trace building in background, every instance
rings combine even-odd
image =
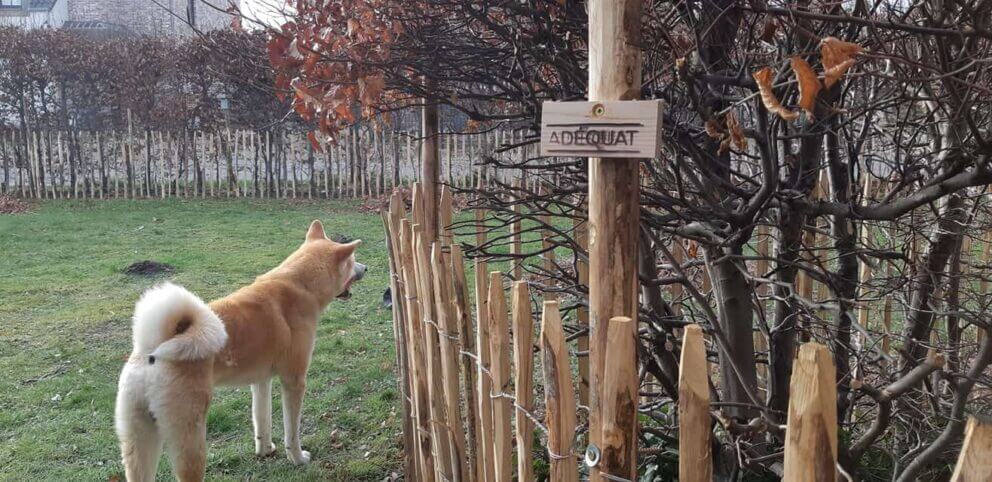
[[[67,5],[72,0],[0,0],[0,26],[13,26],[27,28],[61,28],[67,19],[68,13]]]
[[[232,18],[226,11],[231,5],[240,6],[241,0],[68,0],[68,20],[75,22],[101,22],[121,26],[138,35],[175,37],[191,35],[195,33],[188,23],[192,23],[201,31],[230,27]],[[4,2],[13,0],[0,0]]]
[[[26,28],[65,28],[73,30],[105,30],[118,32],[123,31],[138,35],[176,37],[192,35],[194,31],[189,24],[195,25],[197,30],[205,31],[229,27],[233,18],[226,10],[232,6],[240,7],[241,0],[0,0],[0,26],[14,26]]]

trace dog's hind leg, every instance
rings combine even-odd
[[[206,444],[206,410],[201,410],[192,406],[181,412],[174,408],[167,424],[162,424],[163,433],[174,472],[178,481],[183,482],[203,482],[205,473],[207,449]]]
[[[121,443],[122,457],[127,480],[133,482],[154,482],[158,464],[162,449],[162,438],[150,414],[134,409],[127,409],[117,415],[122,418],[118,422],[118,433]]]
[[[252,416],[254,428],[255,442],[255,454],[261,456],[266,456],[274,452],[276,448],[272,441],[272,380],[270,379],[251,385],[252,401]]]
[[[288,458],[293,463],[298,465],[310,463],[310,453],[302,450],[300,439],[300,427],[302,404],[305,391],[305,375],[281,376],[282,387],[284,434],[285,446]]]

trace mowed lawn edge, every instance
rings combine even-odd
[[[399,421],[390,312],[381,306],[382,291],[388,286],[388,260],[379,215],[359,212],[355,203],[326,201],[301,202],[241,200],[50,201],[36,204],[32,213],[0,216],[0,480],[124,480],[113,424],[113,406],[118,373],[130,347],[130,318],[134,303],[143,290],[165,279],[183,285],[206,300],[224,295],[278,264],[301,243],[310,220],[322,219],[329,234],[363,239],[358,258],[370,267],[367,278],[354,288],[352,300],[333,302],[321,318],[303,413],[303,444],[315,457],[308,467],[292,467],[281,448],[282,428],[278,381],[274,388],[274,436],[279,449],[274,457],[260,459],[253,455],[249,389],[224,387],[216,390],[208,421],[208,480],[380,480],[399,468]],[[173,274],[151,277],[122,275],[123,267],[145,259],[175,266]],[[164,457],[158,475],[165,481],[173,477]]]

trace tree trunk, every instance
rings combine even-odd
[[[859,265],[856,250],[857,237],[852,220],[834,217],[831,223],[831,230],[834,240],[834,247],[837,253],[837,271],[831,279],[838,301],[838,309],[836,315],[836,330],[831,343],[836,367],[838,420],[844,422],[848,409],[849,401],[851,374],[849,355],[852,333],[853,311],[852,301],[858,297],[859,275]],[[847,204],[851,199],[850,163],[842,162],[837,133],[837,120],[835,116],[829,121],[832,128],[827,130],[827,159],[831,189],[834,201]]]
[[[954,193],[949,196],[937,222],[933,235],[934,239],[925,257],[917,263],[916,273],[912,281],[912,295],[909,312],[903,332],[904,345],[901,352],[902,358],[900,373],[904,375],[917,365],[925,358],[934,319],[934,313],[931,304],[935,288],[939,283],[949,259],[955,250],[964,227],[967,216],[963,199],[960,193]]]
[[[424,106],[422,112],[422,133],[423,139],[422,143],[423,169],[422,174],[424,199],[425,223],[425,232],[428,236],[428,240],[432,241],[436,240],[439,233],[439,225],[437,204],[439,192],[438,185],[440,172],[439,159],[438,133],[439,127],[438,107],[431,97],[423,98]],[[433,82],[428,79],[425,83],[425,91],[430,95],[433,91]]]

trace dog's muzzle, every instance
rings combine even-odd
[[[349,299],[351,296],[350,288],[351,284],[362,279],[367,271],[367,266],[356,262],[354,265],[352,275],[341,294],[336,298],[344,300]]]

